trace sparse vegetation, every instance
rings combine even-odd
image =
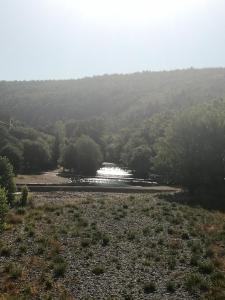
[[[10,297],[26,294],[28,298],[35,298],[35,293],[42,297],[47,292],[53,299],[65,292],[67,297],[88,298],[92,297],[99,298],[104,294],[106,298],[110,298],[112,293],[123,299],[144,299],[148,294],[157,297],[166,293],[172,300],[189,299],[195,299],[199,294],[206,299],[215,294],[218,299],[223,299],[225,294],[223,253],[225,217],[223,213],[208,211],[202,208],[198,208],[163,200],[163,196],[149,195],[139,195],[103,194],[100,198],[98,194],[72,193],[34,193],[33,206],[15,207],[7,213],[5,221],[6,230],[2,231],[0,243],[1,272],[0,292]],[[126,210],[126,218],[115,219],[115,213],[120,214]]]

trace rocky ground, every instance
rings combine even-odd
[[[225,299],[225,214],[217,212],[209,211],[199,208],[195,208],[179,203],[164,200],[162,195],[86,193],[52,192],[33,194],[30,204],[25,208],[17,208],[9,212],[7,219],[6,230],[1,234],[0,243],[0,299],[158,299]]]

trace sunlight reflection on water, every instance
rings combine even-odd
[[[123,169],[119,167],[114,164],[108,163],[103,163],[103,165],[97,172],[97,177],[113,178],[128,177],[132,177],[132,172],[129,170]]]
[[[101,168],[97,171],[96,176],[92,177],[83,177],[73,178],[72,181],[75,185],[88,185],[117,186],[128,186],[132,185],[139,186],[149,186],[157,183],[149,180],[141,179],[134,178],[132,173],[131,170],[128,170],[120,167],[115,164],[111,163],[105,163],[107,162],[103,163]]]

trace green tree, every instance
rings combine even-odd
[[[87,175],[94,175],[101,164],[103,159],[101,151],[99,145],[94,142],[90,137],[86,136],[82,136],[77,140],[76,144],[77,158],[77,172],[78,174]]]
[[[77,170],[78,166],[77,150],[75,144],[70,144],[64,148],[62,156],[62,160],[61,163],[64,169],[67,169],[71,171],[73,170],[73,171]]]
[[[35,141],[25,140],[23,143],[24,150],[23,154],[24,158],[24,167],[25,171],[40,171],[48,169],[50,166],[50,158],[51,160],[50,151],[48,145],[42,141]]]
[[[55,138],[53,146],[53,153],[52,158],[54,167],[55,166],[57,166],[60,161],[62,157],[62,152],[64,147],[65,141],[65,127],[62,121],[58,121],[57,123],[56,121],[54,132]]]
[[[147,178],[149,175],[150,170],[151,166],[151,149],[148,147],[143,145],[133,149],[131,156],[128,163],[128,167],[132,170],[133,170],[135,176],[139,178]]]
[[[8,210],[7,195],[7,194],[4,188],[0,188],[0,230],[1,232],[4,228],[6,214]]]
[[[22,165],[23,161],[22,151],[16,146],[14,145],[8,144],[2,148],[0,152],[0,155],[3,156],[7,157],[10,162],[13,166],[14,172],[17,173],[21,170]]]
[[[224,169],[225,133],[225,103],[219,101],[211,104],[188,110],[175,118],[171,125],[167,128],[165,137],[160,139],[156,146],[156,156],[154,162],[155,167],[159,173],[164,175],[164,178],[168,181],[180,184],[193,193],[197,190],[202,189],[213,192],[222,192],[224,189],[224,180],[225,174]]]
[[[15,192],[15,188],[14,177],[13,168],[9,161],[6,157],[1,157],[0,155],[0,187],[5,188],[5,189],[7,192],[7,194],[10,205],[13,205],[13,202],[14,198],[13,193]]]

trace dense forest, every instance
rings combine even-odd
[[[88,175],[94,174],[103,160],[118,163],[133,170],[135,176],[147,178],[153,174],[159,174],[162,182],[179,184],[187,188],[192,192],[206,188],[212,191],[220,191],[224,190],[225,127],[225,69],[206,69],[198,70],[194,69],[158,72],[145,72],[126,75],[106,75],[76,80],[15,82],[0,82],[0,120],[7,122],[11,119],[13,125],[9,128],[1,125],[0,155],[8,158],[13,165],[15,172],[29,172],[45,170],[60,165],[79,174]]]
[[[87,120],[97,117],[102,117],[114,120],[116,125],[120,126],[121,122],[126,123],[130,126],[138,124],[140,120],[147,119],[156,113],[170,109],[180,110],[193,104],[205,102],[212,99],[224,97],[225,93],[224,78],[225,80],[225,69],[210,69],[194,70],[196,69],[159,72],[145,72],[126,75],[111,75],[99,76],[77,80],[62,80],[19,82],[0,82],[0,99],[1,115],[7,115],[35,127],[41,127],[50,126],[55,122],[59,120],[68,121],[69,119],[82,120]]]

